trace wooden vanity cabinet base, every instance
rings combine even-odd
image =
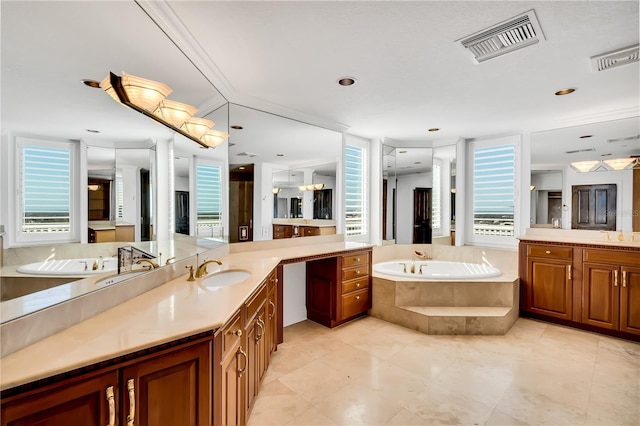
[[[364,314],[371,308],[371,250],[362,251],[328,258],[307,261],[307,284],[306,289],[307,317],[311,320],[328,327],[332,328]]]

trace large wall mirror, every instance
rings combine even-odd
[[[227,142],[214,149],[206,149],[135,111],[120,105],[102,90],[81,83],[85,79],[101,81],[110,71],[120,75],[124,72],[167,84],[173,90],[167,98],[198,107],[196,116],[211,118],[217,123],[214,129],[228,132],[228,112],[225,99],[210,82],[158,27],[137,2],[1,2],[2,71],[2,182],[8,182],[9,162],[7,146],[17,134],[45,140],[73,141],[86,148],[86,156],[78,155],[83,162],[78,167],[86,173],[78,178],[83,185],[76,200],[86,218],[78,220],[78,233],[84,242],[91,222],[120,222],[133,225],[133,237],[123,237],[123,243],[132,241],[156,255],[162,251],[164,258],[190,256],[199,250],[196,244],[181,245],[155,239],[159,230],[176,219],[166,219],[168,210],[174,211],[174,178],[182,191],[185,177],[180,161],[173,167],[174,157],[189,159],[189,171],[199,162],[216,162],[226,166]],[[44,259],[65,256],[67,250],[61,244],[41,245],[20,248],[13,244],[9,235],[14,229],[8,207],[16,204],[3,190],[0,222],[5,228],[4,244],[6,249],[27,251]],[[4,255],[4,269],[8,263],[20,256]],[[169,177],[174,168],[184,174]],[[195,232],[189,236],[179,233],[195,241]],[[133,176],[137,184],[131,186]]]
[[[229,215],[238,220],[229,227],[238,227],[237,240],[230,239],[230,242],[265,240],[274,238],[273,224],[289,225],[327,226],[335,228],[338,194],[337,175],[340,168],[342,145],[342,133],[238,105],[230,104],[229,109],[230,136],[229,141],[229,166],[231,170],[251,170],[251,173],[236,173],[237,178],[243,182],[230,182]]]
[[[383,184],[382,191],[382,234],[384,244],[454,244],[455,220],[455,191],[456,149],[455,145],[431,147],[415,147],[415,145],[386,139],[382,149]]]
[[[575,218],[577,211],[575,193],[580,188],[593,188],[605,185],[616,190],[615,202],[611,205],[602,207],[602,216],[607,217],[607,221],[616,220],[612,229],[628,232],[633,230],[634,204],[640,197],[639,189],[633,187],[633,164],[611,161],[615,159],[630,160],[640,155],[640,117],[628,118],[531,133],[531,203],[529,221],[530,227],[539,227],[573,229],[602,229],[599,224],[588,225],[576,224]],[[585,171],[580,171],[581,165],[586,165]]]

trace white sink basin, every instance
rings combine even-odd
[[[251,274],[251,272],[245,270],[236,270],[226,270],[211,274],[201,281],[203,285],[209,288],[220,288],[236,284],[248,278]]]

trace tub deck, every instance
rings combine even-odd
[[[431,335],[504,335],[516,321],[519,315],[519,279],[516,272],[508,267],[517,264],[517,253],[498,251],[494,254],[491,250],[462,247],[463,254],[472,257],[475,249],[486,259],[493,254],[500,256],[502,274],[495,277],[458,280],[426,280],[418,278],[393,276],[374,271],[372,281],[372,306],[369,315]],[[475,258],[455,260],[478,262]],[[446,250],[453,251],[456,247],[450,247]],[[389,261],[394,259],[385,258],[381,260]],[[437,251],[437,246],[431,247]]]

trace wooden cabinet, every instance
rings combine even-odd
[[[585,249],[584,252],[582,300],[582,322],[593,326],[640,335],[640,265],[640,253],[595,249]]]
[[[214,387],[214,425],[239,425],[246,424],[257,397],[271,358],[271,354],[277,349],[277,276],[275,270],[247,300],[226,325],[215,334]]]
[[[28,392],[16,399],[7,399],[3,397],[1,415],[3,426],[29,426],[33,425],[60,426],[74,425],[99,426],[114,424],[116,417],[115,401],[118,394],[118,375],[116,369],[89,376],[84,376],[69,380],[60,382],[34,392]]]
[[[564,324],[605,332],[621,337],[636,339],[640,334],[640,251],[621,247],[617,249],[591,245],[520,242],[520,252],[521,314],[534,316],[553,321],[557,320]]]
[[[2,399],[2,425],[101,425],[129,424],[142,425],[174,424],[187,425],[211,425],[211,340],[197,342],[185,344],[155,354],[136,357],[128,361],[123,361],[90,374],[78,376],[19,394]]]
[[[247,354],[243,347],[244,322],[241,310],[238,310],[227,324],[216,333],[214,340],[215,351],[214,366],[214,425],[239,425],[245,423],[244,408],[244,376],[248,363]]]
[[[360,252],[307,262],[307,315],[309,319],[329,327],[334,327],[365,313],[371,307],[371,250],[365,250]]]
[[[527,259],[526,274],[523,281],[526,298],[525,310],[567,320],[572,320],[573,293],[572,266],[573,251],[571,247],[555,246],[527,245]]]
[[[321,227],[315,226],[300,226],[300,236],[312,236],[327,235],[331,235],[336,233],[336,228],[333,226],[325,226]]]
[[[273,239],[278,239],[291,238],[293,235],[293,226],[291,225],[278,225],[274,224],[273,227]]]

